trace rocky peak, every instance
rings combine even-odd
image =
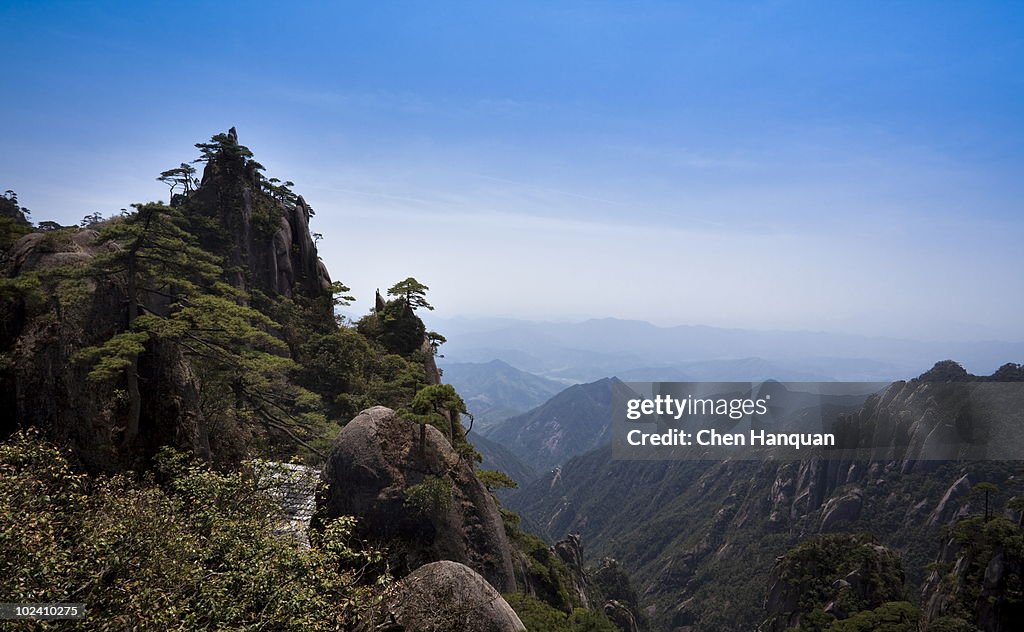
[[[267,294],[291,297],[296,293],[313,299],[329,295],[331,280],[325,265],[319,258],[316,245],[309,230],[309,221],[314,212],[302,197],[294,194],[285,186],[263,177],[261,165],[251,158],[251,152],[238,142],[237,132],[232,127],[227,133],[214,136],[211,143],[201,145],[206,163],[199,187],[187,197],[185,203],[193,206],[197,214],[212,221],[218,229],[204,237],[205,247],[225,257],[232,284],[244,290],[258,290]]]

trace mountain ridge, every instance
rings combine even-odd
[[[787,367],[809,362],[819,367],[821,373],[839,380],[890,380],[910,378],[932,364],[936,358],[954,357],[977,373],[990,373],[1007,361],[1024,356],[1024,342],[990,340],[972,341],[933,341],[819,332],[772,330],[765,331],[696,325],[661,327],[648,322],[608,318],[571,322],[529,321],[510,319],[434,319],[430,321],[442,324],[453,335],[445,354],[450,362],[479,361],[500,357],[518,368],[549,377],[588,381],[632,369],[707,360],[737,359],[755,357]],[[842,362],[829,371],[829,358],[846,362],[861,360],[864,366],[844,367]]]
[[[910,597],[919,601],[945,529],[979,508],[968,489],[980,480],[1015,489],[1013,463],[921,460],[934,430],[962,416],[963,388],[988,388],[989,378],[975,378],[953,363],[940,363],[914,381],[893,383],[883,394],[870,396],[859,410],[836,420],[837,430],[859,445],[878,445],[869,460],[831,461],[820,459],[790,462],[724,461],[613,461],[610,445],[576,456],[509,496],[508,503],[552,539],[567,533],[581,533],[594,560],[607,555],[621,560],[640,591],[642,604],[657,631],[684,628],[719,630],[750,630],[758,625],[769,576],[777,558],[811,534],[867,531],[902,555]],[[1007,379],[1020,379],[1020,365],[1006,365],[995,374]],[[1011,610],[986,611],[990,621],[1005,621]],[[957,557],[947,551],[945,559],[951,569]],[[939,413],[927,403],[947,402]],[[945,585],[938,574],[930,586]],[[912,429],[910,437],[900,438],[907,427]],[[906,445],[903,451],[884,447]],[[949,615],[949,608],[933,616]]]

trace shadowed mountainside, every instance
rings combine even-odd
[[[867,532],[901,555],[908,598],[918,602],[944,530],[978,509],[977,497],[969,492],[975,483],[990,482],[1012,493],[1022,493],[1013,462],[920,461],[937,429],[953,423],[972,405],[963,395],[962,386],[988,388],[993,382],[970,376],[960,369],[951,375],[945,362],[915,381],[894,383],[885,393],[870,397],[861,409],[836,421],[839,426],[876,448],[871,459],[855,461],[815,460],[795,462],[719,461],[613,461],[607,445],[577,457],[512,494],[508,503],[552,539],[574,531],[582,534],[594,559],[609,555],[621,560],[638,586],[642,605],[658,631],[693,626],[698,630],[750,630],[761,622],[763,598],[776,558],[808,536],[824,532]],[[1008,380],[1019,373],[1019,365],[1006,365],[996,375]],[[1020,415],[1020,407],[999,399],[1006,408],[1004,419]],[[946,555],[952,566],[956,555]]]

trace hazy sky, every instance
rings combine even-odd
[[[350,3],[197,3],[22,2],[0,3],[0,51],[4,92],[0,107],[0,189],[14,188],[35,219],[74,223],[89,212],[111,213],[133,202],[167,197],[157,173],[197,154],[192,145],[234,125],[270,175],[291,180],[317,211],[313,229],[324,234],[320,251],[333,276],[354,288],[359,313],[371,306],[373,289],[411,275],[428,284],[439,313],[556,319],[611,316],[677,323],[934,337],[1024,339],[1024,5],[1013,3],[835,3],[810,2],[708,3]]]

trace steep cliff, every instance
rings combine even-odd
[[[216,229],[203,235],[202,242],[210,250],[220,253],[224,258],[229,281],[243,291],[258,290],[270,295],[320,297],[329,295],[331,281],[325,265],[319,258],[309,227],[312,210],[302,197],[273,186],[260,173],[262,167],[245,151],[221,150],[208,155],[199,186],[195,191],[176,201],[188,205],[193,212],[212,221]],[[239,147],[236,129],[230,128],[224,141],[226,148]]]
[[[1020,522],[1020,499],[1005,515],[969,515],[956,522],[943,544],[923,588],[922,604],[928,629],[968,629],[972,627],[985,632],[1007,632],[1018,629],[1024,616],[1024,534]]]
[[[73,448],[76,458],[91,468],[109,470],[133,464],[137,451],[123,452],[119,438],[128,408],[124,388],[117,382],[95,383],[88,379],[89,368],[75,360],[75,354],[85,347],[101,344],[126,328],[126,289],[118,279],[64,279],[64,271],[81,269],[117,246],[99,243],[95,229],[29,233],[15,244],[4,272],[10,278],[29,283],[29,292],[9,295],[0,304],[5,325],[0,345],[6,362],[0,370],[0,396],[6,411],[0,433],[7,435],[19,426],[44,428],[52,439]],[[145,425],[137,447],[150,454],[158,445],[172,445],[199,452],[209,451],[209,437],[204,434],[195,374],[179,349],[154,339],[140,356],[139,375],[146,385],[142,395],[141,414],[154,422]],[[149,309],[160,309],[159,301],[151,301]]]
[[[278,393],[288,397],[299,392],[286,386],[289,377],[280,369],[273,369],[274,357],[289,357],[288,321],[280,322],[281,298],[298,300],[325,328],[330,327],[332,286],[308,230],[309,208],[301,198],[269,184],[233,130],[202,146],[206,169],[197,188],[187,164],[174,172],[185,192],[172,195],[173,206],[138,205],[134,213],[91,224],[89,229],[67,228],[27,234],[8,250],[3,272],[6,279],[0,307],[5,320],[0,344],[6,362],[0,369],[0,398],[14,414],[5,418],[5,435],[19,425],[45,429],[51,437],[72,448],[78,458],[92,469],[117,469],[151,456],[159,445],[174,445],[211,457],[238,458],[253,429],[239,423],[230,428],[203,401],[212,397],[211,386],[219,379],[240,403],[233,414],[241,420],[241,400],[258,387],[246,383],[243,364],[260,361],[263,376],[279,375]],[[264,412],[262,421],[295,414],[288,402],[273,402],[280,412]],[[265,398],[275,389],[263,384]],[[200,381],[207,383],[205,397],[200,392]],[[256,306],[246,311],[230,305]],[[227,376],[232,365],[238,377]],[[255,405],[246,413],[257,416]]]

